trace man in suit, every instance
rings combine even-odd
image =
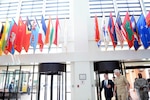
[[[112,80],[108,79],[108,73],[105,73],[104,76],[105,79],[102,81],[102,85],[101,90],[101,92],[104,87],[104,93],[106,100],[111,100],[111,99],[113,96],[113,90],[114,84]]]

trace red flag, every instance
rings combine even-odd
[[[39,28],[38,41],[39,47],[41,52],[42,52],[44,45],[46,32],[47,28],[46,27],[45,21],[43,15],[42,17],[40,25],[39,23]]]
[[[11,53],[12,52],[12,48],[14,47],[14,43],[16,38],[16,35],[18,33],[18,27],[17,24],[14,22],[14,23],[10,31],[10,33],[8,38],[8,42],[7,42],[8,44],[7,44],[7,48],[6,49]],[[13,20],[14,21],[14,20]]]
[[[58,45],[58,31],[59,21],[57,16],[56,20],[55,29],[55,33],[54,44],[57,45]]]
[[[38,37],[38,42],[41,53],[42,52],[44,45],[44,40],[45,40],[43,36],[44,34],[45,36],[43,29],[42,30],[42,25],[40,23],[40,27]]]
[[[31,32],[32,26],[27,16],[26,24],[25,28],[26,26],[26,31],[24,35],[23,44],[23,46],[26,52],[28,52],[29,46],[30,46],[30,42]]]
[[[97,43],[100,39],[100,33],[98,23],[98,19],[96,15],[95,16],[95,40]]]
[[[150,11],[149,11],[146,17],[146,22],[149,28],[150,26]]]
[[[134,37],[133,33],[134,35],[133,31],[130,19],[128,12],[127,11],[125,18],[124,19],[123,26],[126,32],[126,33],[125,37],[128,43],[130,49],[133,45],[134,43]]]
[[[23,22],[20,16],[18,23],[18,32],[17,32],[14,46],[15,50],[16,50],[20,53],[22,49],[23,41],[24,35],[26,30],[26,26]]]

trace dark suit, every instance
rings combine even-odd
[[[104,87],[104,93],[106,100],[111,100],[111,99],[113,96],[113,92],[114,84],[112,80],[108,80],[108,85],[112,85],[110,86],[112,87],[108,88],[107,87],[105,84],[105,80],[103,80],[102,83],[101,92]]]

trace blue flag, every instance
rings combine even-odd
[[[148,28],[146,24],[146,22],[145,18],[143,14],[142,13],[137,22],[137,24],[139,35],[143,44],[144,48],[147,49],[149,47],[150,43],[150,34]]]
[[[33,48],[35,53],[37,42],[38,44],[38,37],[39,29],[36,19],[33,21],[32,27],[31,34],[32,32],[30,40],[30,44]]]
[[[116,20],[117,25],[118,23],[119,30],[121,30],[122,22],[119,12],[118,12]]]
[[[131,23],[134,34],[134,46],[135,50],[139,50],[138,49],[141,45],[139,35],[137,28],[137,26],[134,16],[132,15],[131,19]]]
[[[114,49],[117,45],[117,38],[115,28],[113,17],[111,12],[110,15],[108,25],[108,29],[112,42]]]
[[[46,30],[47,30],[44,17],[42,15],[42,17],[41,21],[43,30],[45,35],[46,35]]]

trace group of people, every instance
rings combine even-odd
[[[126,78],[126,77],[121,74],[119,69],[115,69],[114,72],[114,73],[116,76],[114,80],[109,79],[108,77],[108,73],[105,73],[104,76],[105,79],[102,81],[101,90],[100,88],[101,92],[103,88],[104,89],[104,93],[105,97],[106,100],[111,100],[114,95],[116,99],[117,100],[132,100],[132,97],[131,99],[129,88],[130,90],[130,85],[127,79]],[[137,95],[138,94],[140,99],[138,100],[147,100],[149,99],[148,95],[149,87],[148,81],[146,79],[142,78],[142,74],[140,73],[139,72],[138,77],[135,82],[134,84],[137,91]]]

